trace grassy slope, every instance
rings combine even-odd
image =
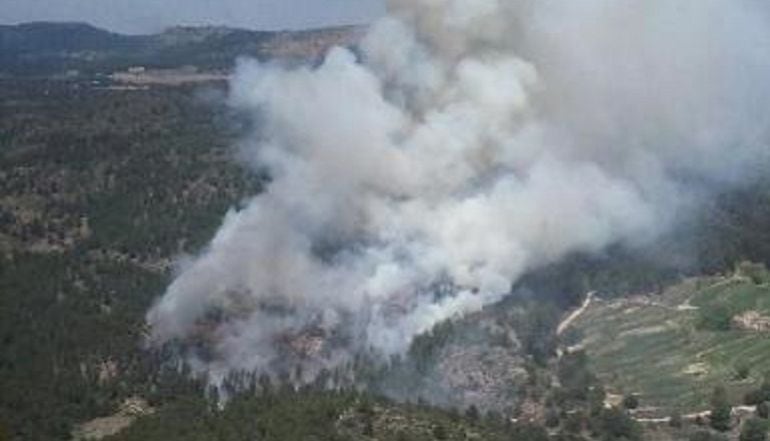
[[[662,296],[649,299],[631,299],[595,303],[576,323],[576,327],[584,336],[583,342],[596,372],[607,382],[612,392],[641,394],[642,406],[658,408],[654,413],[664,416],[674,410],[689,412],[706,409],[712,389],[716,384],[726,384],[735,404],[739,402],[744,392],[758,385],[765,370],[770,368],[770,337],[766,334],[731,329],[724,331],[707,330],[698,325],[703,313],[720,304],[729,305],[731,314],[751,309],[757,310],[766,315],[770,312],[770,285],[758,285],[741,278],[687,280],[667,290]],[[743,380],[736,379],[736,368],[742,365],[750,367],[750,376]]]

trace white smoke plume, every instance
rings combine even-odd
[[[372,25],[357,54],[342,48],[333,49],[320,67],[287,68],[250,61],[241,63],[233,80],[232,103],[253,114],[260,127],[245,149],[250,161],[271,171],[272,182],[243,209],[230,212],[208,248],[182,267],[170,288],[148,315],[155,341],[205,340],[206,354],[196,359],[199,367],[217,376],[231,369],[272,370],[289,359],[315,369],[337,365],[358,351],[387,355],[404,353],[413,338],[439,322],[499,301],[521,275],[576,252],[597,252],[612,244],[640,245],[653,240],[712,186],[738,182],[770,165],[770,7],[766,2],[747,0],[519,0],[389,0],[387,16]]]

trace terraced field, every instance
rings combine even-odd
[[[706,409],[714,386],[721,384],[726,386],[734,403],[739,404],[744,393],[758,385],[766,372],[770,372],[770,332],[739,326],[732,319],[751,310],[762,320],[770,316],[770,284],[739,275],[726,278],[706,278],[686,280],[657,296],[634,297],[610,302],[597,300],[574,322],[573,328],[582,338],[582,345],[589,355],[593,369],[607,383],[609,393],[625,394],[630,393],[640,394],[643,413],[652,416],[668,416],[673,411],[688,413]],[[749,374],[741,379],[740,370]]]

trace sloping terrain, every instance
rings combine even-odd
[[[618,394],[638,394],[646,414],[650,416],[666,416],[675,411],[686,413],[707,410],[714,385],[726,385],[732,402],[739,403],[746,392],[757,387],[770,367],[770,328],[763,328],[763,323],[770,315],[770,285],[766,273],[752,278],[739,271],[728,277],[697,278],[687,280],[667,289],[660,295],[630,297],[611,301],[595,301],[574,324],[582,340],[579,344],[589,353],[592,367],[607,384],[609,391]]]
[[[177,27],[155,35],[123,35],[110,32],[82,23],[46,23],[42,22],[0,27],[0,73],[19,75],[41,75],[62,74],[74,70],[86,73],[108,73],[134,66],[144,66],[154,68],[171,68],[188,65],[206,69],[231,69],[238,57],[247,56],[262,60],[273,59],[296,62],[316,61],[332,46],[351,46],[356,44],[361,32],[357,27],[345,27],[297,32],[263,32],[217,27]]]
[[[639,393],[642,418],[704,410],[714,385],[726,383],[734,403],[759,384],[770,359],[770,336],[766,331],[770,309],[770,292],[765,273],[749,265],[733,276],[688,279],[655,296],[625,297],[630,292],[657,289],[679,276],[679,268],[656,258],[665,251],[644,256],[612,250],[601,256],[579,256],[527,276],[514,287],[516,295],[463,320],[445,323],[416,340],[407,357],[385,367],[351,366],[359,374],[371,367],[371,391],[413,401],[419,398],[459,411],[439,411],[424,405],[390,403],[362,393],[325,391],[328,385],[296,387],[285,378],[260,395],[247,380],[230,390],[229,385],[256,373],[234,373],[222,390],[233,397],[226,406],[217,400],[219,391],[194,378],[169,347],[156,353],[143,350],[145,311],[168,284],[174,258],[201,250],[227,211],[259,191],[265,177],[252,175],[235,164],[231,147],[243,131],[241,120],[223,105],[223,83],[178,87],[108,88],[92,82],[114,71],[140,65],[152,69],[228,69],[239,54],[313,63],[331,44],[354,45],[359,30],[347,28],[297,33],[258,33],[220,28],[177,28],[155,36],[126,37],[82,25],[33,24],[0,29],[0,112],[0,440],[58,440],[75,435],[116,433],[113,440],[347,439],[374,440],[546,439],[545,431],[514,426],[512,419],[549,425],[550,431],[567,439],[639,439],[639,433],[623,412],[601,408],[606,397],[589,364],[613,394]],[[770,186],[766,183],[722,195],[683,233],[692,243],[671,242],[703,264],[686,267],[690,274],[724,269],[742,258],[770,262]],[[591,357],[555,357],[558,330],[563,340],[584,345]],[[147,401],[155,412],[129,416],[120,406],[134,397]],[[578,296],[592,289],[613,300],[590,299],[579,313],[562,315],[564,309],[579,307]],[[293,340],[304,350],[317,341]],[[58,75],[69,69],[83,70],[70,76]],[[559,316],[572,317],[559,329]]]
[[[161,359],[142,351],[144,313],[168,282],[169,263],[178,253],[193,252],[205,242],[228,209],[259,189],[260,178],[249,175],[230,160],[229,146],[236,130],[217,116],[223,109],[214,102],[204,102],[196,89],[168,88],[129,92],[94,89],[80,82],[12,79],[0,81],[0,427],[7,427],[13,439],[34,440],[67,439],[74,424],[112,414],[122,401],[135,394],[154,400]]]
[[[142,419],[127,430],[109,439],[113,441],[135,441],[153,439],[194,441],[259,439],[267,441],[306,440],[415,441],[466,440],[473,439],[494,441],[515,439],[532,440],[525,436],[512,438],[513,431],[500,421],[482,423],[477,415],[464,417],[456,413],[427,409],[423,406],[400,405],[354,393],[315,393],[295,392],[288,389],[260,397],[241,397],[230,403],[225,410],[218,411],[193,400],[179,402],[159,413]]]

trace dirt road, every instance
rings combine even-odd
[[[558,324],[556,331],[557,336],[562,335],[564,331],[585,312],[594,300],[596,293],[595,291],[587,293],[586,298],[581,306],[577,309],[572,312],[563,320]]]

